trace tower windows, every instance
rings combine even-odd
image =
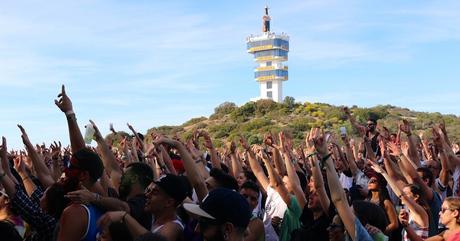
[[[268,89],[272,89],[272,81],[268,81],[267,83],[266,81],[266,88]]]
[[[268,98],[272,98],[272,91],[267,91],[267,96]]]

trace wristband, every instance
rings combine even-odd
[[[75,114],[73,110],[68,110],[70,111],[66,111],[65,114],[67,116],[72,115],[70,114]]]

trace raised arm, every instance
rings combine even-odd
[[[314,154],[311,158],[312,168],[312,175],[314,183],[314,187],[316,192],[317,193],[320,200],[321,206],[325,214],[329,213],[330,204],[330,200],[328,195],[327,194],[324,182],[323,175],[322,175],[319,162],[315,155]],[[314,147],[313,133],[319,131],[312,128],[307,136],[306,140],[307,142],[307,146],[310,146]]]
[[[285,166],[286,164],[287,175],[289,179],[294,193],[298,203],[299,203],[299,206],[303,208],[307,202],[306,198],[302,189],[299,178],[295,170],[289,154],[290,150],[289,146],[286,144],[284,144],[282,153],[284,158]],[[282,133],[283,139],[284,139],[288,138],[283,135]]]
[[[400,130],[406,134],[408,141],[408,148],[409,146],[408,153],[409,157],[413,163],[414,162],[419,168],[421,166],[420,162],[420,158],[417,150],[416,141],[414,138],[415,138],[412,134],[410,123],[406,120],[403,120],[399,127],[400,127]]]
[[[37,176],[44,188],[46,188],[50,186],[55,182],[48,168],[45,164],[41,157],[39,156],[34,147],[31,143],[29,139],[27,134],[24,129],[21,125],[18,125],[19,128],[22,134],[21,136],[24,144],[27,150],[29,156],[32,161],[34,167],[37,174]]]
[[[131,126],[128,122],[127,124],[128,128],[131,130],[135,138],[139,144],[142,148],[142,152],[146,153],[145,152],[145,147],[144,142],[140,137],[138,133],[139,132],[136,132],[132,125]]]
[[[262,149],[261,149],[259,153],[267,169],[271,186],[272,186],[281,197],[285,203],[288,207],[291,207],[291,200],[290,195],[287,189],[284,185],[280,176],[274,169],[270,162],[270,160],[266,152]]]
[[[11,197],[14,197],[16,193],[16,184],[11,173],[8,159],[7,146],[7,142],[5,137],[2,137],[2,145],[0,151],[1,162],[0,169],[0,182],[4,188],[6,193]]]
[[[364,126],[358,123],[357,123],[355,118],[351,113],[351,112],[348,107],[344,107],[343,110],[348,120],[349,120],[353,127],[357,129],[361,136],[366,134],[367,128]]]
[[[168,145],[177,149],[180,155],[184,165],[184,167],[187,173],[187,177],[190,182],[194,188],[200,201],[201,202],[208,193],[208,190],[206,186],[203,178],[197,171],[195,166],[195,162],[191,156],[187,149],[181,142],[165,137],[159,137],[153,141],[156,144],[164,144]]]
[[[219,159],[217,155],[217,152],[208,133],[207,132],[202,130],[199,135],[203,137],[205,141],[204,144],[210,153],[211,157],[211,163],[213,168],[215,168],[222,169],[220,160]]]
[[[314,142],[317,153],[323,158],[321,160],[326,168],[327,179],[332,200],[343,223],[346,230],[349,234],[355,234],[355,221],[356,217],[352,209],[349,205],[345,193],[339,180],[338,175],[335,169],[335,165],[330,157],[324,135],[319,129],[315,129],[311,134],[311,137]],[[353,235],[351,235],[354,241],[356,237]]]
[[[417,172],[417,170],[412,166],[404,155],[402,155],[402,152],[399,146],[398,146],[393,143],[388,143],[388,146],[391,147],[391,152],[392,150],[393,155],[401,157],[400,158],[401,166],[403,167],[405,171],[408,175],[407,177],[409,178],[408,182],[410,183],[414,183],[418,185],[422,188],[424,195],[425,200],[429,201],[433,199],[433,194],[434,196],[433,190],[425,183]]]
[[[249,162],[251,169],[259,182],[266,193],[269,184],[269,180],[265,174],[262,167],[261,166],[257,160],[255,155],[253,151],[252,151],[245,138],[241,136],[240,139],[240,143],[243,148],[247,151],[248,155]]]
[[[233,177],[237,178],[240,173],[243,172],[243,169],[241,164],[236,155],[236,145],[234,141],[233,140],[228,144],[228,148],[230,152],[230,157],[232,169],[232,173]]]
[[[120,167],[117,162],[116,158],[112,151],[111,151],[109,146],[102,136],[102,135],[100,131],[96,125],[91,119],[90,122],[93,125],[95,132],[94,136],[99,148],[104,167],[108,174],[110,178],[112,183],[115,187],[117,190],[121,179],[122,171]]]
[[[411,212],[413,215],[414,221],[418,224],[423,227],[428,227],[429,223],[429,219],[428,214],[423,207],[418,204],[415,200],[408,196],[403,192],[403,186],[395,180],[388,175],[377,163],[371,162],[373,169],[377,172],[382,174],[396,195],[398,196]]]
[[[55,100],[55,103],[62,112],[65,113],[67,119],[70,141],[73,154],[74,153],[84,148],[85,148],[85,144],[84,140],[77,123],[76,115],[73,109],[71,100],[67,95],[65,91],[65,87],[66,86],[62,85],[62,89],[60,94],[58,96],[59,100]]]

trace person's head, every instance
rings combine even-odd
[[[370,132],[374,132],[376,128],[377,122],[378,121],[374,118],[370,117],[369,119],[368,117],[367,123],[367,127]]]
[[[227,174],[221,170],[216,168],[212,168],[210,171],[209,175],[211,175],[206,180],[206,185],[208,189],[208,190],[212,190],[216,188],[225,188],[233,190],[238,190],[238,184],[235,178]]]
[[[433,173],[430,169],[430,168],[425,167],[421,167],[416,169],[418,170],[417,171],[420,176],[425,183],[430,187],[433,185],[435,179],[433,175]]]
[[[256,183],[255,183],[251,181],[247,181],[241,186],[240,190],[240,194],[244,197],[245,197],[249,204],[251,208],[252,209],[256,208],[258,204],[259,190],[260,192],[260,190]]]
[[[442,224],[447,226],[447,227],[451,226],[455,224],[460,225],[460,198],[458,197],[447,197],[442,204],[441,209],[439,213],[440,218],[439,220]]]
[[[420,205],[426,209],[428,209],[429,208],[427,203],[425,199],[423,197],[423,189],[419,186],[415,184],[407,184],[403,189],[404,194],[413,199]]]
[[[201,233],[205,241],[221,241],[225,240],[229,241],[236,240],[241,240],[248,225],[251,217],[251,212],[249,204],[243,196],[235,191],[224,188],[218,188],[213,190],[205,197],[200,205],[192,204],[184,204],[184,208],[189,212],[198,216],[199,216],[199,223],[197,227]]]
[[[321,205],[321,201],[319,196],[317,192],[315,191],[312,191],[308,197],[308,205],[307,207],[314,212],[317,211],[321,211],[323,210]]]
[[[98,241],[132,241],[133,239],[129,230],[125,223],[119,222],[113,222],[108,225],[104,227],[98,235],[97,238]]]
[[[244,183],[248,181],[257,182],[257,180],[253,172],[247,170],[243,170],[245,171],[240,172],[236,179],[239,187],[241,187]]]
[[[76,178],[84,184],[88,184],[92,185],[102,176],[104,168],[102,161],[98,155],[98,154],[87,148],[83,148],[73,154],[70,160],[69,165],[66,170],[66,178]]]
[[[170,174],[166,174],[165,176],[160,177],[157,181],[153,182],[146,188],[145,192],[146,200],[145,207],[145,211],[153,213],[154,215],[158,215],[164,212],[175,212],[177,208],[183,201],[187,197],[188,191],[185,181],[182,177]]]
[[[368,186],[368,190],[371,191],[378,191],[382,189],[382,188],[386,188],[387,184],[386,180],[385,179],[381,174],[374,172],[368,172],[367,175],[369,177]]]
[[[79,184],[77,179],[71,178],[72,179],[67,179],[62,182],[57,182],[48,187],[43,195],[40,200],[40,208],[45,211],[50,215],[58,219],[59,219],[64,209],[69,205],[71,200],[64,196],[69,192],[74,191],[79,189]]]
[[[293,188],[290,180],[288,176],[286,174],[284,177],[283,175],[282,181],[284,186],[285,186],[289,193],[292,193],[293,192]]]
[[[362,201],[358,200],[353,202],[352,206],[355,214],[358,219],[359,219],[363,226],[369,224],[379,229],[383,232],[386,228],[388,224],[388,220],[384,209],[378,205],[375,204],[368,201]]]
[[[154,177],[153,171],[151,167],[144,163],[136,162],[128,165],[120,180],[119,193],[121,199],[124,200],[130,195],[136,195],[142,193],[149,185],[153,181]]]
[[[341,219],[339,215],[335,215],[327,230],[328,230],[329,236],[329,240],[332,241],[341,241],[345,240],[345,232],[344,226]]]

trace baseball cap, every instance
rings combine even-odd
[[[189,212],[196,215],[217,221],[219,223],[229,222],[238,227],[246,228],[249,223],[251,216],[251,211],[248,202],[242,195],[235,191],[224,188],[218,188],[213,190],[205,197],[200,205],[194,204],[184,204],[184,208]]]
[[[157,181],[153,182],[160,187],[162,191],[163,191],[168,195],[174,199],[175,199],[177,203],[180,203],[186,198],[189,191],[187,186],[184,182],[184,179],[179,176],[174,175],[170,174],[162,175]]]

